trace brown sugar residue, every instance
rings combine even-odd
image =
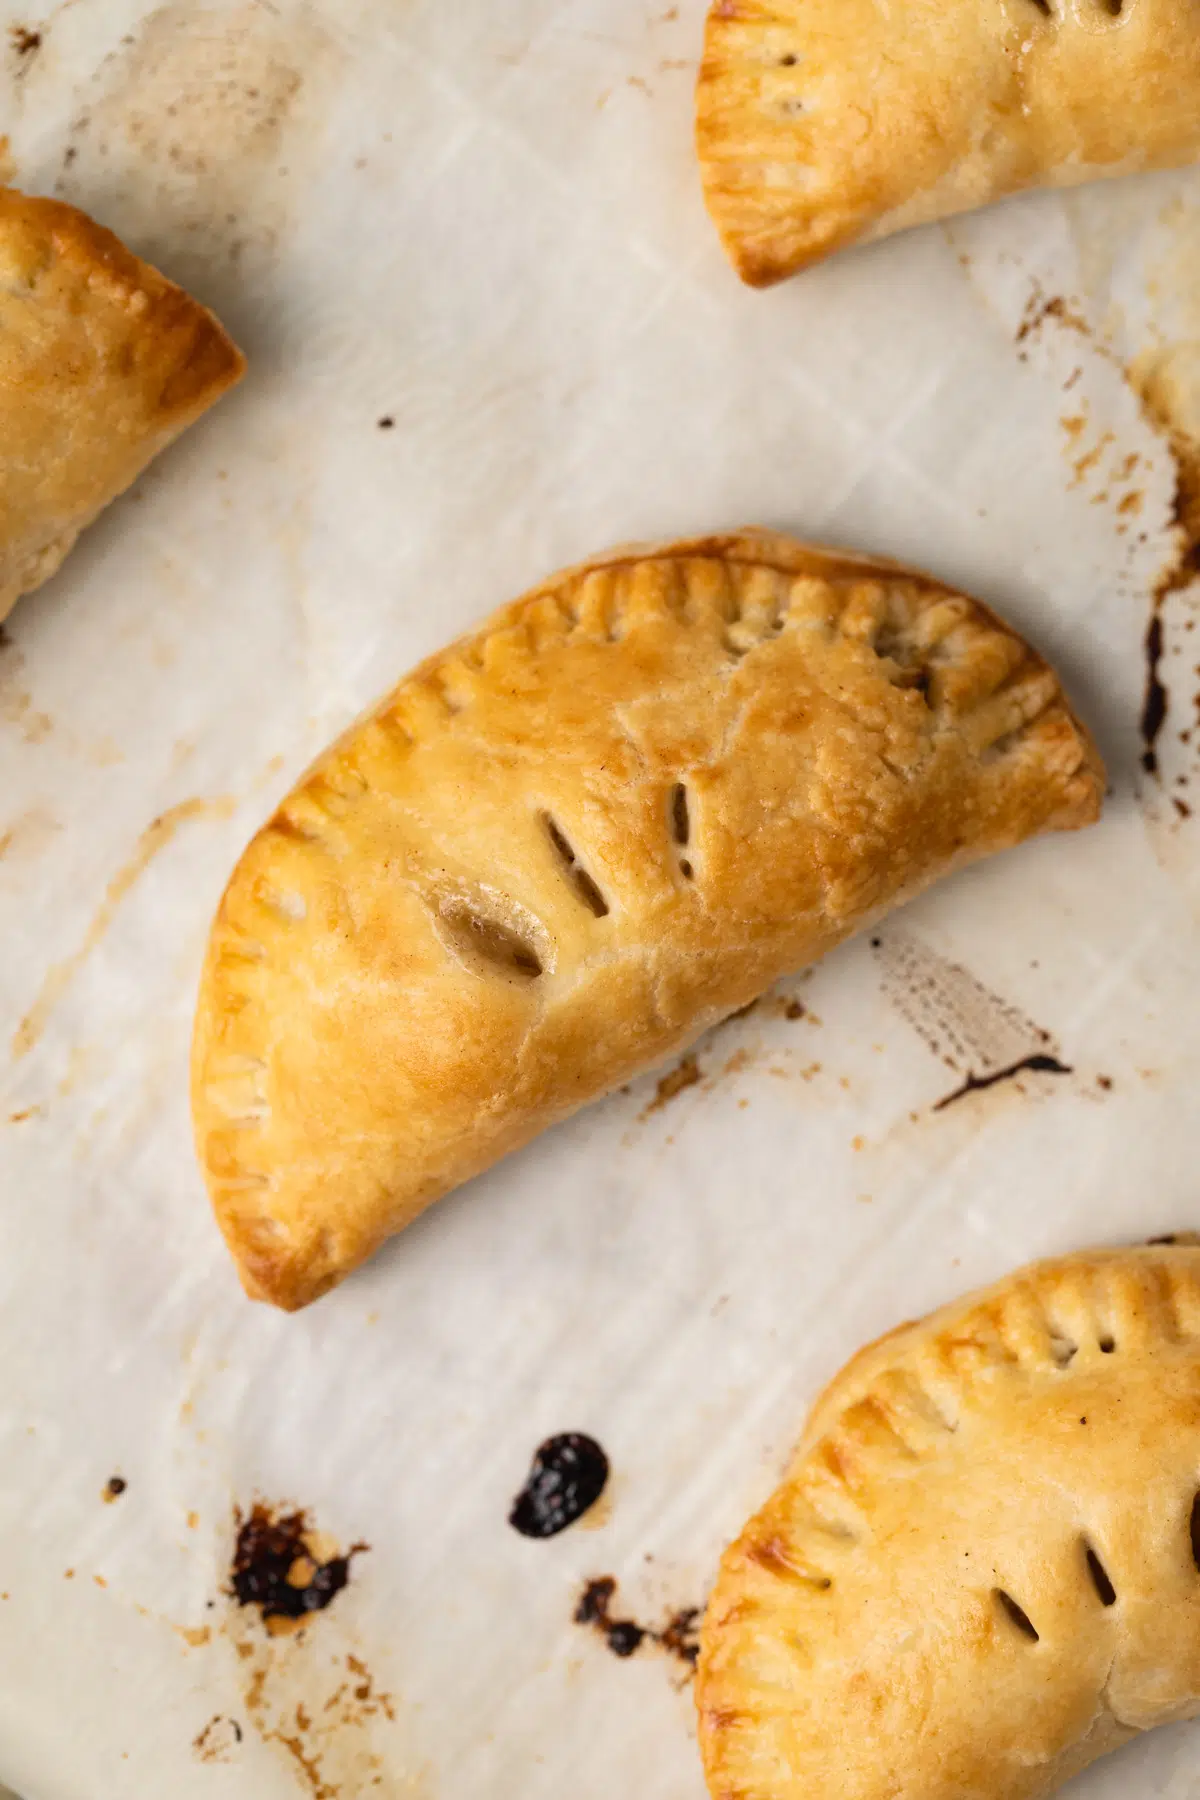
[[[1018,328],[1015,341],[1019,346],[1051,319],[1086,336],[1091,336],[1091,329],[1086,319],[1061,295],[1047,297],[1039,285],[1035,285]]]
[[[236,1719],[215,1714],[192,1741],[193,1752],[200,1761],[207,1763],[226,1763],[234,1760],[237,1749],[243,1741],[244,1734],[241,1726]]]
[[[702,1079],[702,1073],[696,1053],[688,1053],[677,1066],[658,1080],[655,1097],[644,1110],[642,1115],[644,1119],[661,1110],[682,1092],[698,1084]]]
[[[33,56],[42,46],[42,31],[19,24],[15,24],[9,27],[9,35],[13,50],[22,61]]]
[[[612,1654],[623,1660],[630,1658],[648,1641],[687,1666],[689,1670],[694,1668],[699,1652],[699,1624],[702,1608],[678,1609],[660,1628],[648,1627],[629,1619],[615,1619],[612,1610],[618,1584],[613,1576],[589,1578],[579,1596],[573,1612],[574,1623],[594,1629],[605,1642]]]
[[[118,1474],[111,1475],[101,1491],[101,1498],[107,1504],[113,1504],[126,1490],[128,1485],[126,1479]]]
[[[392,1695],[379,1686],[364,1657],[342,1649],[327,1659],[315,1660],[305,1632],[281,1639],[256,1636],[253,1643],[234,1640],[241,1661],[242,1707],[248,1724],[262,1741],[275,1749],[310,1800],[353,1800],[382,1787],[386,1778],[399,1779],[396,1791],[419,1793],[414,1777],[402,1767],[403,1752],[396,1739],[397,1710]]]
[[[328,1607],[349,1582],[352,1559],[368,1550],[367,1544],[358,1543],[342,1554],[312,1528],[304,1510],[278,1511],[257,1500],[247,1515],[235,1512],[236,1534],[229,1590],[240,1606],[256,1608],[269,1630],[289,1627]]]
[[[109,882],[102,901],[77,950],[61,962],[52,965],[44,977],[38,997],[12,1036],[11,1047],[14,1061],[24,1057],[38,1044],[54,1009],[86,961],[108,932],[121,904],[155,857],[169,845],[182,825],[200,817],[230,817],[236,804],[230,796],[213,799],[193,798],[166,809],[140,835],[132,857]]]
[[[1110,431],[1105,431],[1096,443],[1073,461],[1073,479],[1070,485],[1073,489],[1081,486],[1101,462],[1106,452],[1115,442],[1115,435]],[[1106,493],[1103,498],[1108,498]]]

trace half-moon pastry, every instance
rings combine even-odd
[[[220,906],[203,975],[194,1042],[193,1102],[199,1154],[223,1229],[249,1293],[292,1309],[317,1297],[439,1197],[581,1106],[682,1049],[709,1026],[946,872],[1043,831],[1089,824],[1101,808],[1103,769],[1050,668],[984,608],[919,573],[760,532],[619,551],[554,578],[418,669],[316,764],[245,853]]]
[[[1200,1248],[1180,1242],[1139,1249],[1089,1252],[1035,1265],[885,1337],[853,1359],[819,1400],[785,1481],[725,1555],[704,1624],[696,1693],[705,1770],[714,1800],[1008,1800],[1037,1800],[1140,1731],[1200,1712]]]
[[[44,583],[60,566],[81,532],[107,504],[128,487],[151,459],[211,405],[244,371],[244,360],[211,313],[123,247],[117,238],[71,206],[0,189],[0,620],[21,595]]]
[[[746,282],[760,287],[782,279],[840,248],[979,207],[1026,188],[1057,187],[1193,162],[1200,154],[1200,35],[1193,0],[758,0],[716,0],[709,13],[697,104],[697,142],[707,202],[733,263]]]

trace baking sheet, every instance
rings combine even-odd
[[[686,1662],[649,1642],[624,1662],[571,1616],[589,1577],[617,1579],[616,1612],[653,1628],[702,1601],[721,1546],[771,1487],[816,1387],[865,1337],[1035,1255],[1197,1224],[1190,1113],[1200,1048],[1197,674],[1186,532],[1200,358],[1200,180],[1192,173],[1019,203],[837,260],[766,296],[737,286],[703,217],[689,146],[701,0],[228,0],[69,0],[36,13],[0,0],[5,121],[20,184],[82,203],[217,308],[251,356],[251,377],[93,529],[54,584],[14,613],[0,657],[0,1369],[0,1776],[30,1800],[172,1795],[477,1800],[486,1794],[700,1800]],[[193,994],[210,914],[240,846],[322,743],[420,656],[553,568],[614,542],[754,521],[910,558],[993,601],[1059,662],[1110,759],[1114,792],[1104,826],[965,874],[714,1036],[676,1080],[647,1077],[438,1207],[340,1292],[290,1320],[243,1302],[210,1219],[190,1149],[185,1070]],[[338,1546],[364,1542],[346,1588],[301,1636],[273,1637],[228,1595],[234,1515],[256,1499],[302,1506]],[[519,1539],[505,1517],[539,1439],[562,1428],[592,1431],[613,1459],[610,1495],[589,1521],[546,1545]],[[1083,1779],[1090,1797],[1200,1793],[1200,1731],[1172,1727]],[[1166,719],[1146,769],[1147,627],[1159,612]],[[940,1105],[966,1081],[1036,1052],[1063,1064]]]

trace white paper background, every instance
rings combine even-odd
[[[1200,1047],[1199,827],[1171,804],[1196,765],[1189,596],[1170,596],[1162,784],[1138,771],[1148,596],[1171,556],[1176,462],[1125,371],[1153,351],[1174,408],[1200,365],[1200,180],[1190,174],[1011,206],[838,260],[767,296],[740,289],[703,218],[689,142],[701,0],[250,0],[151,7],[142,0],[66,0],[38,18],[0,0],[0,25],[42,28],[37,51],[3,50],[4,117],[22,186],[78,200],[219,309],[252,358],[250,379],[97,526],[50,588],[18,609],[0,657],[0,1592],[0,1774],[31,1800],[248,1796],[700,1800],[683,1671],[652,1648],[621,1664],[570,1618],[583,1579],[611,1572],[624,1610],[649,1624],[702,1599],[722,1544],[768,1491],[815,1388],[863,1338],[1039,1253],[1197,1224],[1190,1115]],[[1036,846],[945,886],[883,938],[957,962],[1049,1032],[1074,1070],[931,1111],[954,1082],[883,990],[884,954],[854,944],[801,984],[808,1019],[767,1008],[727,1027],[700,1055],[706,1080],[647,1117],[654,1079],[592,1111],[442,1205],[332,1298],[291,1320],[243,1302],[210,1219],[190,1147],[185,1071],[193,993],[210,914],[240,846],[322,743],[420,656],[558,565],[623,540],[756,521],[910,558],[990,599],[1058,659],[1110,758],[1115,794],[1100,830]],[[349,1587],[303,1638],[268,1644],[225,1598],[234,1505],[259,1495],[303,1504],[340,1541],[368,1540]],[[595,1432],[616,1471],[600,1525],[531,1545],[504,1522],[535,1444],[564,1427]],[[1131,1749],[1079,1785],[1089,1796],[1200,1794],[1200,1732],[1176,1729]],[[244,1730],[226,1761],[202,1761],[192,1742],[216,1714]],[[33,1008],[39,1041],[20,1057],[9,1041]],[[118,1504],[100,1501],[112,1472],[130,1484]],[[1034,326],[1040,298],[1070,302]]]

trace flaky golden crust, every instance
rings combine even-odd
[[[192,1095],[199,1151],[221,1224],[249,1292],[290,1308],[314,1299],[440,1196],[578,1107],[682,1048],[709,1025],[949,869],[1040,832],[1096,819],[1104,775],[1051,670],[981,607],[908,570],[749,533],[621,552],[558,576],[419,669],[318,763],[247,850],[219,908],[202,983],[195,1036]]]
[[[1178,1245],[1086,1253],[1034,1266],[884,1338],[854,1359],[819,1400],[786,1480],[725,1555],[705,1621],[696,1692],[702,1752],[714,1800],[985,1800],[1036,1800],[1136,1733],[1200,1710],[1200,1509],[1200,1249]]]
[[[0,189],[0,619],[20,597],[54,574],[83,528],[140,473],[152,457],[241,377],[245,361],[210,312],[125,249],[115,236],[69,205]]]
[[[697,100],[697,143],[708,205],[735,267],[750,285],[766,286],[851,243],[969,210],[1030,187],[1060,186],[1187,163],[1200,156],[1200,34],[1193,0],[903,0],[716,0],[710,11]]]

